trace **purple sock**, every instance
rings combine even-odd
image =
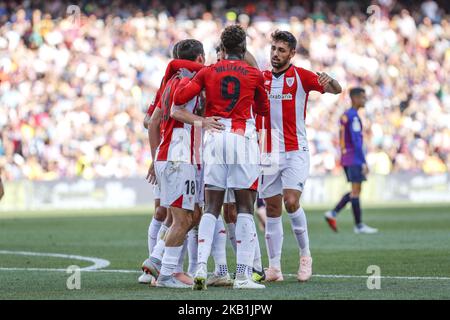
[[[337,213],[343,209],[350,200],[350,193],[348,193],[344,195],[336,206],[333,211]]]
[[[361,213],[359,197],[355,197],[357,198],[351,198],[351,201],[352,207],[355,223],[358,226],[361,222]]]

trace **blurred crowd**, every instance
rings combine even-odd
[[[47,180],[78,177],[86,178],[144,176],[151,161],[147,135],[142,123],[147,107],[158,89],[174,43],[187,37],[203,41],[208,64],[215,62],[214,48],[225,25],[237,22],[247,27],[249,49],[255,56],[261,69],[269,69],[270,33],[276,29],[290,30],[298,39],[297,53],[293,61],[296,65],[315,71],[325,71],[339,81],[344,89],[362,85],[368,93],[368,100],[363,116],[368,165],[372,173],[385,175],[395,172],[423,172],[429,174],[448,172],[450,167],[450,21],[446,1],[407,1],[383,0],[365,3],[355,2],[264,1],[260,2],[218,0],[198,2],[175,1],[166,6],[163,1],[82,1],[75,7],[64,1],[38,1],[8,2],[0,0],[0,170],[5,180],[26,179]],[[338,137],[338,117],[349,107],[348,90],[339,96],[311,94],[306,120],[312,160],[311,174],[340,173]]]

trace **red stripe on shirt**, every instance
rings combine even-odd
[[[283,132],[285,147],[285,152],[291,151],[298,150],[297,126],[296,125],[296,102],[297,80],[295,76],[294,68],[289,69],[284,76],[284,82],[282,94],[292,93],[292,100],[282,100],[282,106]],[[285,79],[294,77],[294,83],[289,87],[287,84]]]

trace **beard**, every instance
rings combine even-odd
[[[289,61],[290,60],[284,60],[286,61],[281,60],[273,61],[275,60],[271,59],[271,63],[272,67],[279,69],[285,67]]]

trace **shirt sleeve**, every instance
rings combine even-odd
[[[299,73],[303,88],[304,88],[305,92],[309,93],[311,91],[317,91],[321,93],[325,92],[323,86],[319,84],[318,79],[318,75],[315,73],[308,70],[302,68],[298,68]]]
[[[205,73],[207,72],[207,68],[204,68],[195,75],[193,79],[183,78],[180,82],[174,94],[174,105],[183,105],[185,104],[199,94],[204,87],[205,83]],[[184,79],[189,79],[185,81]]]
[[[355,156],[356,157],[360,159],[365,163],[366,162],[363,148],[363,144],[362,127],[360,121],[358,117],[354,116],[355,117],[350,118],[347,125],[349,126],[349,131],[350,129],[352,143],[354,148]]]
[[[269,101],[268,100],[267,93],[264,86],[264,79],[261,73],[259,72],[258,71],[257,83],[254,100],[255,100],[255,107],[254,109],[255,113],[261,116],[264,116],[268,114],[270,109]]]
[[[164,78],[164,82],[166,82],[174,76],[181,68],[185,68],[191,71],[195,71],[196,72],[200,71],[203,67],[203,65],[195,62],[193,61],[181,59],[174,59],[167,66]]]

